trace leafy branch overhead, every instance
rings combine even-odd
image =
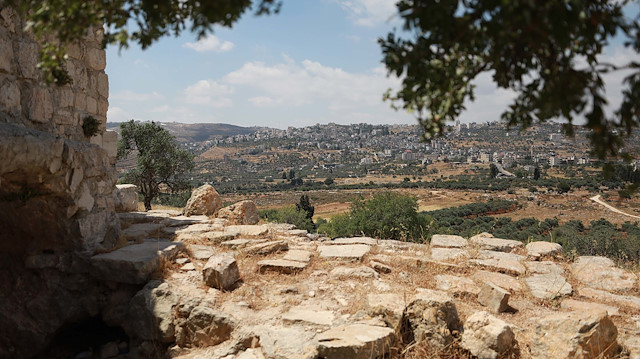
[[[623,37],[623,45],[637,53],[640,49],[640,28],[637,16],[630,18],[626,12],[637,11],[637,6],[631,9],[632,1],[584,0],[557,0],[541,1],[519,0],[502,1],[492,0],[401,0],[397,4],[404,31],[395,31],[379,41],[384,55],[384,62],[389,72],[403,78],[402,87],[398,92],[388,91],[385,97],[396,107],[414,112],[428,137],[443,133],[447,122],[455,120],[465,109],[465,101],[474,100],[474,81],[481,73],[489,73],[498,87],[515,91],[517,97],[501,117],[510,125],[525,128],[537,122],[558,119],[566,121],[565,132],[571,136],[573,123],[585,119],[590,135],[592,153],[600,159],[619,156],[623,151],[625,138],[640,125],[640,63],[631,60],[621,65],[607,63],[602,60],[605,49],[617,35]],[[607,99],[602,75],[623,69],[631,73],[624,80],[623,101],[612,116],[606,114]]]
[[[196,33],[200,38],[211,32],[214,26],[232,27],[245,11],[252,9],[256,15],[278,13],[281,3],[277,0],[234,0],[212,1],[184,0],[104,0],[94,1],[72,0],[8,0],[8,4],[18,9],[27,20],[27,26],[43,43],[38,66],[42,69],[48,82],[62,85],[72,82],[64,66],[67,58],[66,46],[80,40],[92,28],[104,28],[103,46],[114,44],[126,49],[130,43],[135,43],[145,49],[162,37],[169,35],[177,36],[186,30]],[[60,41],[51,41],[51,34]]]

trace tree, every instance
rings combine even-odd
[[[490,178],[494,179],[495,178],[496,178],[499,172],[497,167],[494,163],[490,164]]]
[[[8,0],[8,4],[18,9],[32,31],[43,42],[39,66],[45,73],[47,81],[63,85],[72,81],[65,69],[66,47],[82,38],[91,27],[104,29],[103,45],[116,44],[123,48],[128,47],[130,42],[139,44],[143,50],[162,37],[169,35],[177,36],[188,28],[201,38],[213,30],[214,26],[231,27],[247,9],[255,9],[255,15],[275,13],[279,11],[281,3],[277,0],[203,1],[195,0],[124,0],[102,1],[64,0]]]
[[[637,16],[629,16],[622,11],[638,11],[625,6],[632,1],[582,0],[556,0],[540,1],[518,0],[503,1],[479,0],[399,0],[397,7],[404,24],[402,32],[394,31],[380,41],[388,72],[402,78],[402,88],[396,92],[388,91],[384,97],[392,101],[392,106],[414,111],[427,137],[442,133],[448,121],[454,121],[465,108],[465,101],[474,100],[474,80],[483,73],[491,74],[493,81],[498,87],[515,91],[517,96],[501,118],[510,125],[525,128],[536,122],[558,119],[565,120],[564,133],[573,135],[573,120],[585,117],[593,154],[601,159],[616,157],[632,131],[640,125],[640,63],[630,60],[622,66],[604,62],[601,55],[614,36],[622,36],[624,46],[636,52],[640,51],[640,27]],[[632,74],[625,78],[622,103],[613,116],[608,116],[603,109],[607,102],[602,75],[621,70],[631,70]]]
[[[194,167],[193,155],[186,150],[180,149],[173,136],[165,129],[153,122],[142,123],[131,121],[120,124],[121,132],[121,138],[118,142],[117,159],[125,158],[132,153],[136,153],[137,167],[125,174],[125,180],[138,186],[144,198],[144,205],[146,210],[151,210],[151,200],[159,194],[161,185],[165,185],[173,192],[185,189],[189,186],[183,176]]]
[[[541,174],[540,168],[537,165],[534,170],[533,179],[537,181],[540,178]]]
[[[328,177],[324,180],[324,184],[328,186],[332,185],[333,183],[334,185],[334,179],[332,177]]]
[[[296,209],[299,211],[303,211],[306,213],[306,217],[310,219],[312,219],[315,212],[315,207],[311,205],[310,200],[308,195],[305,194],[300,197],[299,202],[300,203],[296,204]]]

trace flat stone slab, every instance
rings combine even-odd
[[[561,266],[554,262],[548,261],[528,261],[523,263],[526,267],[528,272],[531,273],[541,274],[552,273],[563,274],[564,270]]]
[[[173,227],[191,225],[201,223],[209,222],[209,217],[202,215],[186,217],[187,216],[179,215],[181,216],[170,217],[165,219],[160,223],[169,227]]]
[[[460,236],[454,235],[433,235],[430,242],[431,246],[432,247],[455,248],[462,248],[467,247],[468,243],[466,239]]]
[[[437,261],[451,261],[468,257],[468,253],[464,249],[454,248],[431,248],[431,259]]]
[[[522,286],[518,280],[510,275],[482,270],[479,270],[473,274],[473,279],[479,282],[489,282],[510,292],[517,292],[522,290]]]
[[[333,323],[334,317],[334,313],[330,311],[318,311],[307,309],[293,308],[283,315],[282,318],[285,323],[303,323],[324,326],[329,326]]]
[[[612,303],[621,307],[627,307],[636,310],[640,310],[640,298],[638,297],[613,294],[608,292],[591,288],[582,288],[578,290],[578,295],[585,298],[607,303]]]
[[[494,259],[501,260],[518,261],[516,262],[525,261],[526,257],[516,254],[505,252],[490,250],[480,250],[478,253],[478,259]]]
[[[546,273],[542,274],[535,274],[525,279],[525,282],[529,288],[533,296],[542,299],[554,299],[566,295],[570,295],[573,291],[571,286],[562,275],[555,273]]]
[[[117,213],[117,215],[120,220],[123,227],[129,226],[133,224],[140,223],[152,223],[150,222],[159,223],[170,216],[165,213],[152,213],[152,211],[148,212],[127,212]]]
[[[199,234],[207,232],[213,231],[216,229],[215,228],[212,224],[208,223],[198,223],[196,224],[188,225],[181,228],[175,231],[176,235],[185,234]]]
[[[360,267],[350,268],[352,267],[344,267],[340,266],[333,269],[330,273],[331,277],[346,278],[377,278],[379,275],[373,268],[364,266]]]
[[[196,259],[201,260],[207,260],[215,254],[215,250],[213,247],[204,245],[189,245],[188,247],[191,252],[191,256]]]
[[[161,230],[164,227],[160,224],[156,223],[137,223],[139,224],[134,224],[122,231],[122,235],[127,239],[132,241],[136,241],[143,240],[149,237],[154,237],[156,238],[164,236]]]
[[[236,238],[238,239],[227,240],[220,243],[220,245],[231,248],[232,249],[238,249],[246,247],[250,245],[252,245],[262,243],[268,241],[265,239],[256,239],[240,238]]]
[[[476,259],[470,260],[470,263],[475,265],[493,270],[498,272],[505,273],[517,276],[522,275],[526,273],[526,269],[519,261],[500,259],[490,258],[492,259]]]
[[[465,294],[476,295],[480,292],[480,288],[476,285],[474,281],[466,277],[461,277],[445,274],[437,275],[434,278],[436,282],[436,289],[448,292],[454,294]]]
[[[228,233],[238,233],[238,235],[243,236],[253,237],[262,236],[268,233],[269,227],[265,225],[232,225],[227,227],[223,230]]]
[[[277,259],[273,260],[263,260],[258,263],[258,269],[261,274],[267,271],[274,271],[279,272],[285,274],[289,274],[301,271],[307,266],[307,263],[296,261],[287,260],[281,259]]]
[[[582,256],[577,259],[571,267],[571,271],[573,275],[577,280],[590,287],[610,291],[625,291],[636,287],[637,277],[629,272],[615,266],[615,263],[608,258],[604,257],[590,256]]]
[[[244,253],[251,255],[266,255],[277,252],[284,251],[288,251],[288,246],[287,242],[283,240],[277,241],[270,241],[261,243],[246,247],[243,250]]]
[[[285,260],[295,261],[307,263],[310,261],[312,254],[310,251],[303,250],[297,249],[292,249],[294,250],[289,250],[283,258]]]
[[[329,244],[336,244],[340,245],[351,244],[364,244],[372,246],[377,244],[379,240],[369,237],[355,237],[347,238],[343,237],[341,238],[337,238],[329,242],[326,243]]]
[[[365,324],[351,324],[333,328],[316,336],[318,343],[317,349],[319,357],[330,359],[348,358],[351,359],[366,359],[382,357],[389,352],[390,348],[393,343],[394,331],[392,328],[376,326]]]
[[[480,237],[475,236],[470,238],[469,242],[473,245],[480,247],[482,249],[505,252],[510,252],[517,248],[525,246],[522,242],[513,240],[502,239],[498,238]]]
[[[529,242],[525,247],[527,251],[527,255],[533,258],[537,258],[545,256],[556,256],[562,253],[562,246],[557,243],[548,242],[544,241]]]
[[[296,237],[305,237],[308,233],[308,231],[307,230],[299,229],[293,229],[285,231],[285,234]]]
[[[99,279],[122,283],[137,284],[141,284],[147,282],[152,273],[158,268],[164,258],[170,261],[179,252],[184,250],[184,245],[179,242],[163,242],[148,242],[127,246],[111,252],[97,255],[91,257],[91,266],[90,271],[93,276]]]
[[[317,250],[320,258],[333,259],[353,260],[358,261],[362,260],[363,256],[369,252],[371,248],[369,245],[359,244],[347,244],[343,245],[322,245],[318,246]]]
[[[563,300],[561,304],[561,308],[566,309],[572,311],[582,312],[589,311],[606,311],[609,316],[619,316],[619,308],[599,303],[579,301],[572,299],[567,298]]]

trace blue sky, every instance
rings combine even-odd
[[[120,52],[116,46],[107,48],[107,68],[110,84],[108,122],[119,122],[132,119],[190,123],[217,122],[243,126],[298,127],[331,122],[341,123],[412,124],[417,122],[411,114],[394,111],[382,99],[382,94],[389,88],[397,88],[400,80],[387,77],[377,39],[399,25],[395,12],[394,0],[302,0],[284,2],[280,14],[256,17],[248,13],[230,29],[216,28],[213,34],[200,40],[188,32],[177,38],[164,38],[144,51],[135,46]],[[462,122],[480,122],[498,120],[501,113],[514,96],[510,91],[494,89],[489,73],[477,78],[476,100],[461,117]],[[615,47],[610,52],[611,57],[628,60],[629,53]]]

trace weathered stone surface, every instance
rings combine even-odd
[[[480,287],[480,292],[478,295],[478,302],[483,305],[495,313],[500,313],[506,311],[510,309],[508,302],[511,294],[507,291],[489,282],[483,282]]]
[[[287,313],[283,314],[282,319],[285,323],[295,323],[310,324],[324,326],[328,326],[332,325],[334,318],[334,313],[330,311],[322,310],[315,310],[299,308],[291,308]]]
[[[510,326],[505,322],[493,316],[486,312],[476,312],[467,319],[464,325],[464,331],[461,342],[461,347],[465,348],[473,355],[479,359],[494,359],[507,352],[513,347],[515,336]]]
[[[561,304],[561,308],[577,312],[587,312],[591,311],[598,312],[606,312],[610,316],[619,316],[619,308],[615,307],[609,305],[591,302],[587,302],[579,301],[572,299],[564,299]]]
[[[460,322],[454,300],[446,292],[424,289],[420,289],[407,306],[404,312],[404,318],[408,327],[406,329],[412,332],[415,342],[421,342],[425,339],[433,349],[440,349],[451,343],[453,339],[452,333],[462,331],[462,325]]]
[[[477,283],[488,282],[511,292],[517,292],[522,290],[522,286],[520,282],[515,278],[509,275],[504,274],[500,273],[487,271],[483,270],[479,270],[473,274],[473,278]]]
[[[168,284],[158,280],[154,280],[150,282],[132,298],[129,304],[128,316],[123,324],[129,335],[130,336],[146,340],[159,340],[166,343],[174,340],[175,336],[175,328],[173,322],[172,308],[178,303],[178,297],[170,289]]]
[[[431,247],[455,248],[465,248],[468,244],[467,240],[460,236],[454,235],[433,235],[430,242]]]
[[[554,262],[550,261],[528,261],[523,263],[527,269],[527,272],[531,273],[544,274],[553,273],[561,275],[564,274],[564,269],[559,265]]]
[[[566,295],[570,295],[573,291],[571,286],[562,275],[555,273],[546,273],[542,274],[536,274],[524,279],[533,296],[542,299],[554,299]]]
[[[392,272],[392,268],[391,267],[381,263],[374,261],[370,261],[369,265],[378,273],[387,274]]]
[[[91,271],[92,275],[99,279],[112,281],[122,283],[139,284],[144,283],[148,280],[151,274],[156,270],[163,260],[170,260],[180,251],[184,250],[184,244],[177,242],[146,242],[121,248],[112,252],[96,255],[91,258]]]
[[[496,238],[482,237],[475,236],[470,238],[469,242],[473,245],[480,247],[482,249],[505,252],[510,252],[517,248],[525,246],[522,242],[513,240],[509,240]]]
[[[608,356],[616,353],[618,349],[617,338],[617,328],[605,312],[596,313],[592,312],[578,313],[558,313],[540,319],[533,338],[531,349],[532,358],[596,358],[602,356]]]
[[[287,241],[281,240],[279,241],[271,241],[257,244],[247,247],[243,249],[243,253],[250,255],[267,255],[273,253],[284,251],[288,250],[288,246]]]
[[[358,261],[362,260],[362,257],[370,251],[371,247],[367,245],[361,244],[354,244],[350,245],[322,245],[318,246],[317,250],[320,258],[335,259],[353,260]]]
[[[288,274],[295,273],[304,269],[307,265],[307,263],[298,261],[279,259],[273,260],[263,260],[258,263],[259,272],[263,273],[267,271],[274,271],[279,272],[284,274]]]
[[[341,238],[337,238],[327,243],[330,244],[363,244],[372,246],[377,244],[379,240],[369,237],[351,237],[347,238],[343,237]]]
[[[598,289],[602,289],[608,291],[624,291],[636,287],[637,283],[637,279],[635,275],[620,268],[616,267],[613,261],[605,257],[600,257],[582,256],[577,259],[571,267],[571,272],[576,279],[590,287]]]
[[[29,117],[32,121],[42,123],[48,122],[52,119],[53,111],[53,105],[51,96],[50,91],[46,88],[34,87],[31,96],[31,101],[29,107]]]
[[[393,329],[382,327],[363,324],[352,324],[333,328],[317,336],[318,344],[318,355],[323,358],[330,359],[350,358],[351,359],[367,359],[380,357],[389,352],[390,349],[393,344]]]
[[[183,210],[183,214],[187,216],[196,215],[204,215],[211,216],[217,213],[222,206],[222,201],[217,191],[212,186],[207,184],[193,190],[191,196],[187,202]]]
[[[262,236],[268,233],[269,229],[268,225],[230,225],[224,229],[225,233],[232,233],[235,235],[246,237],[257,237]]]
[[[224,290],[228,290],[232,289],[237,281],[240,280],[240,274],[236,260],[232,256],[226,255],[218,255],[210,258],[205,265],[203,269],[203,279],[206,285],[213,288]]]
[[[114,192],[114,198],[115,208],[116,212],[128,212],[137,211],[138,200],[138,196],[137,187],[132,184],[124,184],[122,185],[116,185],[116,188]]]
[[[310,251],[295,249],[288,251],[283,258],[284,260],[288,260],[302,262],[307,263],[310,261],[312,254]]]
[[[448,292],[453,294],[460,295],[478,295],[481,289],[470,279],[466,277],[460,277],[452,275],[442,274],[440,275],[436,275],[434,278],[436,282],[436,289]]]
[[[562,246],[557,243],[548,242],[544,241],[529,242],[525,247],[527,251],[527,255],[533,258],[537,258],[549,256],[556,256],[562,253]]]
[[[585,287],[578,290],[578,296],[606,303],[612,303],[619,306],[628,308],[636,310],[640,310],[640,298],[635,296],[627,295],[619,295],[600,290]]]
[[[262,243],[268,241],[265,239],[254,239],[240,238],[236,238],[238,239],[229,240],[221,242],[220,245],[231,248],[232,249],[240,249],[248,246],[254,244]]]
[[[257,208],[254,202],[250,200],[245,200],[220,209],[216,216],[219,218],[223,218],[227,219],[229,225],[253,225],[258,223],[260,219],[258,213]]]
[[[380,275],[372,268],[362,266],[364,267],[357,267],[353,268],[349,267],[337,267],[330,271],[330,275],[334,277],[343,278],[376,278]]]
[[[438,261],[453,261],[458,259],[462,259],[468,257],[468,253],[464,249],[456,248],[431,248],[431,259]]]
[[[402,295],[398,293],[371,293],[367,295],[367,312],[372,316],[380,316],[387,325],[395,330],[399,330],[402,323],[403,314],[407,303]]]
[[[189,249],[193,258],[200,260],[207,260],[212,257],[215,253],[216,252],[214,248],[210,246],[204,245],[189,245]]]
[[[260,344],[265,354],[268,358],[279,359],[313,359],[318,357],[316,346],[314,342],[315,331],[307,331],[303,326],[284,326],[269,324],[250,327],[250,329],[258,335],[260,339]]]
[[[3,107],[7,114],[13,117],[17,117],[19,114],[21,109],[20,98],[20,89],[14,82],[8,82],[0,86],[0,105]]]
[[[204,306],[197,306],[191,311],[184,327],[184,331],[186,336],[186,341],[195,346],[204,347],[216,345],[229,339],[233,330],[237,324],[229,317],[222,313],[218,312],[211,308]]]
[[[127,240],[134,241],[139,241],[143,240],[147,238],[160,238],[164,236],[164,234],[161,230],[162,226],[161,224],[153,223],[139,223],[130,226],[123,231],[122,234]]]
[[[483,267],[489,268],[496,271],[513,275],[522,275],[526,273],[526,268],[521,263],[525,258],[516,254],[485,250],[480,250],[480,259],[476,259],[470,260],[470,263]]]

